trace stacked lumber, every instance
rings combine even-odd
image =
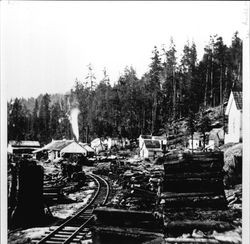
[[[178,154],[178,160],[175,156],[175,159],[164,163],[164,171],[165,171],[163,187],[163,192],[160,197],[164,200],[166,208],[178,208],[189,207],[194,208],[198,207],[225,208],[226,204],[223,181],[223,152],[201,152],[193,154],[187,153]]]

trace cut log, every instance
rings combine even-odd
[[[175,174],[182,173],[200,173],[205,172],[203,173],[210,172],[215,172],[222,171],[223,167],[223,164],[219,162],[214,162],[210,161],[199,163],[191,162],[187,162],[184,160],[180,160],[173,162],[164,164],[164,170],[165,174],[172,174],[177,173]]]
[[[126,228],[127,227],[141,228],[145,229],[152,230],[160,229],[161,227],[155,217],[151,212],[141,211],[124,210],[118,209],[100,207],[96,209],[95,208],[94,213],[96,217],[97,224],[101,225],[110,226],[118,226]]]
[[[164,203],[165,208],[181,208],[185,207],[202,208],[223,208],[226,206],[226,202],[224,196],[220,195],[221,196],[214,196],[192,197],[177,198],[179,197],[172,198],[163,199],[165,200],[165,205]]]
[[[200,197],[205,196],[215,196],[218,194],[214,192],[190,192],[184,193],[168,192],[164,192],[161,194],[161,198],[165,199],[169,198],[180,197],[191,197],[193,196],[195,197],[202,196]]]
[[[164,230],[166,234],[169,234],[178,235],[181,233],[191,233],[196,229],[206,232],[207,231],[215,230],[221,232],[227,231],[233,229],[233,227],[230,223],[222,221],[199,221],[195,220],[195,221],[188,220],[184,221],[172,221],[164,224]]]
[[[165,240],[165,244],[172,243],[189,244],[197,244],[201,243],[214,244],[220,244],[221,242],[217,241],[219,240],[204,238],[173,238],[169,237],[171,238],[166,238]]]
[[[186,180],[179,180],[181,181],[175,180],[165,180],[163,183],[163,191],[180,193],[181,192],[185,193],[188,192],[212,192],[223,193],[224,191],[224,186],[222,180],[218,179],[211,180],[193,179],[187,180],[189,179],[184,179]]]
[[[132,243],[137,244],[152,240],[158,238],[164,238],[163,234],[155,232],[151,232],[138,228],[129,228],[109,227],[94,227],[92,231],[93,233],[93,243],[112,244],[117,244],[115,243],[123,244]]]
[[[220,171],[216,171],[212,172],[193,172],[195,173],[186,172],[174,174],[165,174],[164,177],[166,179],[170,179],[189,178],[202,178],[204,179],[209,178],[207,179],[214,178],[223,178],[223,173]]]

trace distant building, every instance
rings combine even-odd
[[[238,91],[232,91],[229,98],[225,113],[226,116],[228,116],[228,131],[225,135],[225,143],[233,142],[237,143],[242,141],[242,92]]]
[[[145,139],[152,139],[152,136],[150,135],[140,135],[138,139],[139,141],[139,148],[141,149],[143,145]]]
[[[193,137],[192,139],[191,135],[188,140],[188,149],[193,150],[191,149],[195,150],[201,147],[202,145],[202,139],[200,133],[196,132],[194,132]]]
[[[160,136],[152,136],[152,140],[158,140],[160,143],[162,151],[163,150],[165,150],[167,145],[167,137],[165,133],[164,135]]]
[[[130,142],[128,138],[116,138],[118,137],[113,138],[109,137],[107,140],[107,146],[109,151],[112,147],[116,146],[118,147],[122,147],[125,148],[125,147],[130,145]]]
[[[63,157],[67,157],[72,154],[79,155],[87,156],[88,152],[88,151],[77,142],[73,140],[53,140],[48,144],[44,146],[44,147],[37,150],[33,151],[34,154],[37,154],[41,152],[47,152],[48,154],[48,159],[50,159],[52,161],[56,160]]]
[[[91,141],[91,148],[93,148],[96,154],[97,152],[97,154],[100,153],[102,151],[106,150],[106,147],[100,138],[97,138]]]
[[[7,153],[19,155],[26,154],[32,154],[32,152],[36,149],[40,148],[40,143],[37,141],[17,141],[11,140],[10,142],[9,140],[7,151],[9,152]]]
[[[87,156],[90,157],[94,156],[95,152],[95,150],[86,143],[83,143],[79,142],[79,143],[87,152]]]
[[[163,151],[161,147],[160,141],[158,140],[144,139],[143,142],[142,147],[140,149],[140,157],[146,159],[146,158],[151,159],[155,159],[155,158],[163,155]]]
[[[167,143],[167,139],[166,135],[158,136],[144,135],[140,135],[138,139],[139,141],[139,148],[141,149],[143,145],[145,139],[146,140],[155,140],[159,141],[160,145],[160,148],[163,150],[167,149],[166,148]]]

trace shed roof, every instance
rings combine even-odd
[[[233,91],[233,93],[232,91],[233,95],[236,105],[237,109],[240,110],[242,109],[242,92],[240,91]]]
[[[56,141],[53,141],[51,145],[46,145],[48,146],[47,149],[50,150],[55,150],[59,151],[61,150],[73,142],[73,140],[60,140]]]
[[[150,135],[140,135],[139,139],[140,138],[145,139],[152,139],[152,136]]]
[[[62,154],[63,153],[68,153],[77,154],[75,153],[79,154],[82,154],[87,152],[87,150],[78,143],[76,141],[72,141],[70,142],[60,150]]]
[[[89,152],[95,152],[93,148],[91,147],[86,143],[79,142],[79,145],[83,147],[83,148]]]
[[[232,91],[230,94],[229,98],[225,112],[225,115],[229,115],[229,113],[231,109],[231,107],[233,103],[233,101],[235,101],[235,105],[237,109],[238,110],[242,110],[242,92],[240,91]]]
[[[33,153],[37,153],[38,152],[47,150],[49,151],[54,150],[59,151],[61,150],[68,145],[74,141],[75,140],[51,140],[53,141],[46,145],[44,147],[37,150],[33,151]]]
[[[37,141],[18,141],[13,140],[9,141],[9,144],[14,147],[40,147],[40,143]]]

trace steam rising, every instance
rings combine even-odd
[[[72,128],[74,134],[77,141],[79,140],[79,135],[78,120],[78,116],[79,112],[80,112],[78,108],[73,108],[70,113],[70,121]]]

